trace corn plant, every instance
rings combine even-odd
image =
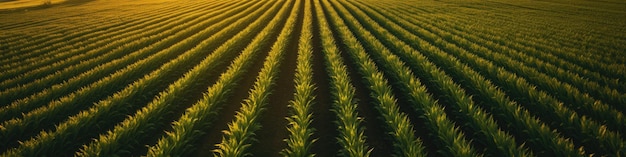
[[[312,157],[315,155],[310,152],[311,145],[317,140],[311,138],[315,129],[310,127],[313,116],[311,112],[311,108],[314,104],[315,97],[313,93],[315,89],[315,85],[312,81],[313,70],[312,69],[312,53],[313,49],[312,36],[312,25],[311,0],[304,3],[303,27],[299,38],[297,63],[295,75],[295,87],[294,99],[289,104],[291,116],[285,118],[289,121],[289,125],[287,128],[290,134],[288,139],[284,139],[287,143],[288,147],[281,151],[282,155],[286,157]]]
[[[326,20],[326,16],[319,1],[315,1],[314,6],[316,10],[322,42],[326,68],[331,78],[330,82],[333,98],[333,112],[335,112],[339,120],[335,121],[338,127],[340,134],[338,138],[337,136],[338,143],[344,148],[338,153],[343,156],[358,157],[370,156],[372,150],[366,146],[364,133],[361,125],[363,118],[359,117],[356,110],[357,106],[355,98],[355,88],[350,82],[346,66],[341,59],[340,53],[333,38],[330,26]]]

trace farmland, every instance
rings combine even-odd
[[[99,0],[75,2],[0,11],[0,156],[339,156],[626,156],[626,2],[619,0],[589,1],[548,0],[542,1],[520,0],[485,1],[471,0],[363,0],[355,1],[333,0],[132,0]]]

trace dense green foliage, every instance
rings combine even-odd
[[[361,156],[626,156],[626,45],[626,2],[615,0],[598,1],[530,0],[478,1],[421,0],[361,1],[321,0],[264,0],[242,1],[218,0],[180,1],[171,0],[107,1],[96,0],[78,4],[71,3],[30,10],[0,10],[0,145],[0,156],[289,156],[307,157],[324,155]]]

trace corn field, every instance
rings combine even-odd
[[[209,0],[97,0],[78,3],[63,3],[43,7],[0,11],[0,156],[279,156],[300,157],[323,156],[378,157],[389,156],[626,156],[626,2],[618,0],[592,1],[549,0],[545,1],[517,0],[487,1],[467,0]]]

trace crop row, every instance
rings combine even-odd
[[[316,130],[310,126],[313,120],[312,109],[314,107],[315,101],[314,91],[316,87],[315,83],[313,83],[313,67],[312,69],[313,44],[312,40],[313,36],[313,27],[312,29],[313,19],[311,1],[306,2],[303,2],[304,8],[302,31],[299,38],[298,47],[298,54],[295,75],[295,87],[294,98],[290,101],[289,106],[291,108],[290,115],[287,119],[289,122],[287,129],[289,132],[289,138],[285,139],[287,143],[288,147],[283,149],[281,152],[284,156],[299,157],[312,157],[311,148],[316,140],[311,137]]]

